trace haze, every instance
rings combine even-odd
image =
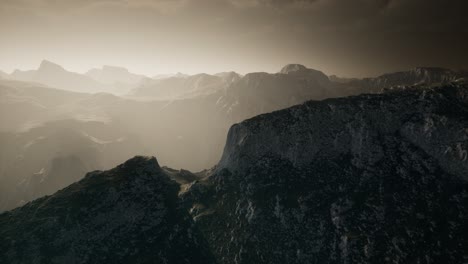
[[[170,263],[239,264],[330,263],[468,263],[468,0],[0,0],[0,264],[49,263]]]
[[[352,77],[374,76],[387,72],[407,69],[419,66],[437,66],[455,69],[468,69],[468,19],[465,13],[468,7],[464,0],[441,1],[431,0],[350,0],[346,1],[334,0],[287,1],[267,0],[165,0],[161,1],[139,0],[131,1],[117,0],[79,1],[31,0],[3,0],[0,4],[0,69],[7,72],[17,69],[35,69],[40,61],[45,58],[60,64],[69,70],[83,73],[91,68],[107,65],[125,66],[132,72],[153,76],[157,74],[181,72],[191,74],[203,72],[210,73],[233,70],[242,73],[260,71],[275,72],[287,63],[297,62],[323,71],[328,74]]]

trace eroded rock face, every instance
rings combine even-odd
[[[159,166],[155,158],[136,157],[109,171],[97,171],[88,173],[84,179],[52,195],[41,198],[12,211],[0,215],[0,263],[213,263],[205,243],[187,212],[179,207],[178,196],[179,186],[167,176]]]
[[[268,155],[278,156],[291,162],[296,166],[306,165],[318,158],[332,158],[343,155],[350,155],[354,164],[359,167],[372,165],[384,158],[382,140],[388,136],[393,136],[400,140],[407,140],[440,161],[440,165],[467,181],[468,161],[466,154],[468,147],[466,87],[457,85],[448,85],[436,88],[426,87],[417,87],[392,91],[377,95],[364,95],[352,97],[326,100],[318,102],[312,101],[285,110],[258,116],[233,126],[229,132],[224,152],[218,167],[241,171],[251,164],[251,160]]]
[[[181,197],[192,206],[191,213],[209,243],[212,251],[221,263],[463,263],[468,255],[468,240],[465,235],[468,230],[468,162],[466,154],[468,147],[468,106],[466,102],[467,86],[455,84],[437,88],[424,87],[410,88],[377,95],[368,95],[306,103],[295,107],[255,117],[232,127],[229,133],[223,157],[210,178],[195,184]]]

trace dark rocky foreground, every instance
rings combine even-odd
[[[468,89],[463,82],[435,87],[420,86],[394,90],[379,94],[309,102],[283,110],[258,116],[233,126],[230,130],[222,159],[213,170],[197,174],[160,168],[154,158],[136,157],[110,171],[89,173],[84,179],[52,195],[37,200],[0,216],[0,263],[309,263],[467,263],[468,259]]]
[[[159,166],[155,158],[136,157],[109,171],[97,171],[88,173],[85,178],[52,195],[41,198],[29,203],[22,207],[0,215],[0,263],[214,263],[213,259],[205,241],[187,212],[179,206],[178,196],[179,186],[167,176]]]

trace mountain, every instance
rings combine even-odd
[[[309,69],[302,65],[294,64],[284,66],[279,73],[273,74],[261,72],[255,73],[249,73],[233,82],[229,86],[219,97],[216,103],[226,115],[232,118],[233,123],[261,114],[289,107],[312,99],[317,100],[335,96],[332,84],[326,75],[319,71]]]
[[[103,91],[109,91],[110,87],[94,80],[87,76],[65,70],[62,66],[46,60],[43,60],[37,70],[25,71],[16,70],[11,74],[11,78],[16,80],[41,83],[51,87],[72,91],[83,92],[89,92],[93,93]]]
[[[314,79],[316,71],[311,70],[302,75],[282,73],[271,74],[267,73],[251,73],[244,76],[239,76],[235,73],[221,73],[216,76],[210,75],[198,75],[185,78],[173,78],[165,79],[147,86],[144,94],[153,96],[160,99],[153,102],[162,102],[161,108],[152,110],[151,115],[145,118],[147,112],[138,111],[139,115],[137,119],[130,116],[132,124],[127,127],[136,128],[137,133],[147,133],[146,137],[148,144],[157,147],[158,158],[161,163],[171,167],[188,169],[197,171],[208,168],[216,164],[222,153],[226,133],[231,125],[256,115],[285,108],[312,99],[321,99],[327,96],[329,85],[326,81],[327,76],[317,74],[318,80]],[[144,119],[144,125],[136,123]],[[326,88],[318,83],[326,83]],[[228,77],[228,82],[222,80]],[[142,88],[138,93],[143,94]],[[163,101],[162,97],[169,98]],[[198,82],[198,88],[194,88]]]
[[[317,70],[307,68],[303,65],[297,64],[289,64],[285,66],[280,70],[280,74],[284,74],[297,77],[306,81],[313,82],[321,86],[325,86],[329,85],[330,82],[328,77],[322,72]]]
[[[145,153],[145,148],[136,137],[123,128],[112,123],[106,123],[94,121],[61,120],[59,121],[49,122],[22,132],[8,132],[0,133],[0,142],[2,146],[0,153],[0,211],[8,210],[45,195],[49,195],[66,186],[81,179],[85,173],[92,170],[110,168],[115,166],[129,157],[138,153]]]
[[[0,210],[10,209],[43,195],[49,194],[81,178],[84,171],[111,168],[129,157],[137,154],[157,155],[160,163],[173,168],[199,171],[212,167],[218,162],[223,152],[225,136],[232,125],[258,115],[287,108],[308,101],[366,93],[381,93],[392,88],[366,89],[366,81],[334,82],[321,72],[295,64],[284,66],[278,73],[251,73],[241,76],[231,72],[212,75],[202,75],[194,77],[158,80],[168,85],[160,94],[166,94],[167,99],[145,99],[114,96],[108,93],[88,94],[49,88],[39,84],[7,80],[0,80],[0,130],[2,139],[0,161],[0,185],[4,186],[0,191],[0,206]],[[452,71],[439,71],[439,79],[431,77],[430,81],[447,80]],[[172,82],[180,85],[181,89],[173,92],[182,96],[175,99],[170,89]],[[62,168],[68,166],[72,169],[68,176],[62,177]],[[411,75],[406,72],[388,75]],[[186,80],[190,85],[184,87]],[[39,140],[45,136],[48,140]]]
[[[396,263],[463,263],[468,253],[468,246],[466,216],[468,212],[468,140],[466,132],[468,127],[468,86],[456,84],[436,88],[428,87],[411,88],[379,94],[309,102],[283,110],[258,116],[233,126],[229,132],[223,157],[208,178],[193,183],[182,196],[198,226],[206,238],[215,257],[222,263],[375,263],[392,261]]]
[[[143,80],[148,78],[143,75],[139,75],[131,73],[125,68],[105,65],[100,69],[95,68],[88,71],[85,75],[89,77],[98,82],[105,84],[114,86],[114,91],[119,90],[118,94],[126,94],[132,89],[138,86]]]
[[[66,107],[74,102],[79,101],[89,96],[86,94],[50,88],[40,84],[10,80],[0,80],[0,132],[24,130],[43,122],[69,117],[70,115],[65,112]]]
[[[86,75],[99,82],[107,84],[121,83],[128,84],[136,84],[143,80],[141,79],[147,78],[144,76],[131,73],[125,68],[121,67],[109,66],[105,65],[100,69],[95,68],[88,71],[85,75]]]
[[[329,79],[331,82],[338,83],[351,83],[349,82],[360,80],[357,78],[351,78],[339,77],[335,75],[331,75],[330,77],[329,75]]]
[[[421,83],[441,83],[455,81],[458,79],[463,78],[468,76],[468,73],[464,72],[458,72],[447,69],[442,68],[430,67],[418,67],[405,72],[398,72],[384,75],[380,76],[370,83],[380,88],[385,88],[393,86],[402,85],[413,85]]]
[[[187,212],[179,205],[178,196],[179,187],[159,166],[155,158],[136,157],[109,171],[96,171],[88,173],[85,178],[50,196],[44,197],[15,210],[0,215],[0,242],[1,248],[0,263],[166,263],[214,263],[212,256],[203,238]]]
[[[403,86],[423,84],[445,83],[468,78],[468,72],[459,71],[455,71],[447,69],[434,67],[420,67],[405,71],[386,74],[373,78],[367,78],[355,80],[350,79],[350,82],[345,83],[346,89],[355,89],[354,93],[379,93],[386,89],[388,89],[397,86]]]
[[[257,116],[232,126],[227,136],[224,152],[219,163],[212,169],[198,173],[160,168],[155,158],[136,157],[109,171],[89,173],[84,179],[56,193],[0,215],[0,262],[11,263],[38,260],[45,262],[60,261],[92,263],[166,263],[211,263],[213,259],[217,263],[434,263],[464,263],[468,254],[468,246],[466,216],[468,212],[468,136],[468,85],[460,82],[434,86],[422,85],[389,90],[382,93],[306,102],[283,110]]]
[[[197,75],[185,78],[172,78],[161,80],[154,86],[148,85],[149,92],[159,87],[159,94],[168,100],[140,100],[128,98],[122,98],[104,94],[87,95],[37,87],[41,85],[20,83],[7,85],[5,89],[10,95],[5,97],[3,123],[4,127],[3,131],[23,130],[52,121],[66,119],[76,119],[82,121],[112,122],[117,125],[118,130],[129,131],[146,143],[151,153],[158,153],[158,158],[162,164],[177,168],[184,168],[198,171],[211,167],[219,160],[224,146],[224,137],[231,125],[256,115],[288,107],[312,99],[321,99],[326,88],[319,85],[309,77],[306,81],[292,74],[280,74],[254,73],[243,76],[230,72],[213,75]],[[9,114],[12,110],[22,114],[19,118]],[[21,105],[16,98],[21,98]],[[138,112],[138,118],[134,117]]]
[[[140,92],[145,99],[127,97],[123,98],[104,94],[76,96],[80,100],[74,100],[72,95],[65,100],[57,99],[54,105],[44,104],[46,96],[40,96],[41,92],[35,92],[33,85],[28,89],[21,89],[22,98],[29,98],[20,103],[15,99],[13,104],[5,103],[4,114],[2,125],[9,124],[5,129],[29,127],[45,120],[76,119],[118,123],[119,130],[129,130],[146,143],[151,152],[157,154],[160,162],[170,167],[200,170],[212,167],[220,158],[224,144],[224,137],[231,125],[257,115],[286,108],[307,101],[367,93],[382,93],[382,88],[370,89],[366,81],[356,80],[338,82],[330,81],[326,75],[319,71],[295,64],[284,66],[278,73],[250,73],[243,76],[231,72],[212,75],[202,74],[184,78],[177,77],[159,80],[147,80],[142,83]],[[21,112],[21,118],[15,118],[9,114],[10,110]],[[408,73],[395,73],[390,75],[408,75]],[[45,94],[53,94],[42,89]],[[58,99],[66,97],[56,95]],[[138,112],[138,118],[134,117]]]
[[[214,74],[214,75],[219,77],[223,79],[224,82],[228,84],[233,83],[239,80],[242,76],[235,72],[232,71],[228,72],[222,72]]]
[[[225,88],[229,84],[228,80],[222,77],[208,74],[198,74],[196,75],[177,77],[172,77],[154,80],[149,80],[140,86],[134,89],[131,94],[134,96],[143,97],[150,97],[160,99],[175,99],[188,98],[197,96],[210,94]]]
[[[177,72],[179,73],[171,74],[159,74],[152,77],[151,78],[156,80],[159,79],[164,79],[174,77],[181,78],[188,77],[189,75],[181,73],[182,72]]]

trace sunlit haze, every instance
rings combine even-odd
[[[41,60],[46,59],[56,62],[69,70],[83,73],[91,68],[107,65],[123,66],[136,73],[152,76],[157,74],[181,72],[190,74],[229,71],[243,73],[259,71],[276,72],[286,63],[300,63],[327,73],[350,77],[374,76],[385,72],[403,70],[419,66],[437,66],[455,69],[467,69],[468,55],[468,43],[466,1],[384,0],[353,0],[349,1],[323,0],[280,1],[276,0],[133,0],[63,1],[41,0],[3,0],[0,4],[0,70],[10,72],[17,68],[24,70],[37,68]]]
[[[153,264],[300,264],[312,263],[345,264],[468,263],[468,0],[0,0],[0,264]]]

